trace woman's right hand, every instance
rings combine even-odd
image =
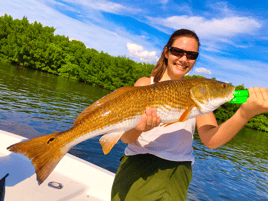
[[[141,119],[139,123],[136,127],[136,130],[143,132],[149,131],[150,130],[159,125],[161,121],[161,118],[158,116],[157,115],[156,109],[150,108],[146,108],[145,112],[141,117]]]

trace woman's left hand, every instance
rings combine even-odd
[[[249,93],[249,97],[247,101],[243,104],[241,105],[242,113],[243,117],[250,119],[256,115],[259,114],[263,113],[268,112],[268,90],[267,88],[259,87],[253,87],[255,88],[250,88],[248,89]]]

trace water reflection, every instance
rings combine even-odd
[[[75,119],[84,109],[94,102],[108,93],[109,91],[67,79],[29,69],[8,65],[0,65],[0,129],[12,132],[30,138],[50,133],[69,129],[72,125]],[[202,144],[197,134],[195,133],[194,146],[196,161],[193,167],[193,177],[189,191],[188,200],[268,200],[267,188],[268,186],[268,162],[267,158],[268,154],[268,134],[248,129],[243,129],[240,133],[227,144],[215,150],[209,150]],[[119,142],[108,155],[103,155],[100,144],[97,137],[80,143],[70,150],[71,153],[86,160],[94,163],[111,171],[115,172],[119,164],[119,159],[123,153],[125,145]]]
[[[189,191],[192,196],[197,195],[200,200],[214,200],[213,198],[216,197],[220,200],[253,200],[263,200],[268,198],[267,189],[268,185],[267,178],[267,166],[268,162],[267,159],[268,151],[267,147],[268,141],[267,134],[262,132],[255,131],[243,128],[238,135],[225,145],[215,150],[209,150],[202,144],[200,139],[197,134],[195,137],[194,146],[196,158],[196,163],[193,167],[193,178]],[[201,194],[198,194],[203,191],[205,195]],[[191,200],[199,200],[195,198]],[[211,191],[215,192],[212,195]],[[261,142],[257,142],[260,140],[261,138]]]
[[[55,124],[55,126],[59,122],[63,123],[64,127],[70,127],[74,120],[83,110],[85,108],[109,92],[108,90],[101,90],[97,87],[93,87],[76,81],[66,79],[45,73],[39,72],[31,69],[16,67],[8,65],[4,65],[0,70],[1,77],[0,78],[0,109],[19,114],[16,118],[22,120],[27,116],[33,121],[39,122],[44,120],[46,123]],[[20,115],[24,116],[20,119]]]

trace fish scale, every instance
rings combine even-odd
[[[30,158],[35,168],[38,182],[40,184],[44,181],[56,166],[61,159],[72,147],[81,142],[99,135],[105,134],[100,138],[100,142],[103,148],[103,152],[107,154],[117,142],[124,133],[126,131],[136,127],[140,120],[142,115],[147,107],[155,108],[161,119],[161,125],[168,126],[175,122],[183,122],[189,119],[206,113],[210,113],[224,103],[231,100],[233,97],[234,87],[228,84],[208,79],[195,78],[178,81],[166,81],[147,86],[131,87],[122,87],[107,95],[94,103],[83,111],[74,122],[74,126],[68,130],[63,132],[54,133],[25,141],[9,146],[8,150],[17,153],[21,153]]]

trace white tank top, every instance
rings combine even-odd
[[[192,145],[193,141],[193,136],[195,129],[196,121],[195,117],[184,122],[180,122],[172,124],[166,127],[161,127],[162,123],[158,126],[147,132],[143,132],[135,142],[128,144],[125,150],[125,155],[129,156],[133,155],[142,154],[151,154],[166,160],[175,161],[192,161],[192,165],[194,162],[193,149]],[[151,84],[153,84],[153,77],[151,77]]]

